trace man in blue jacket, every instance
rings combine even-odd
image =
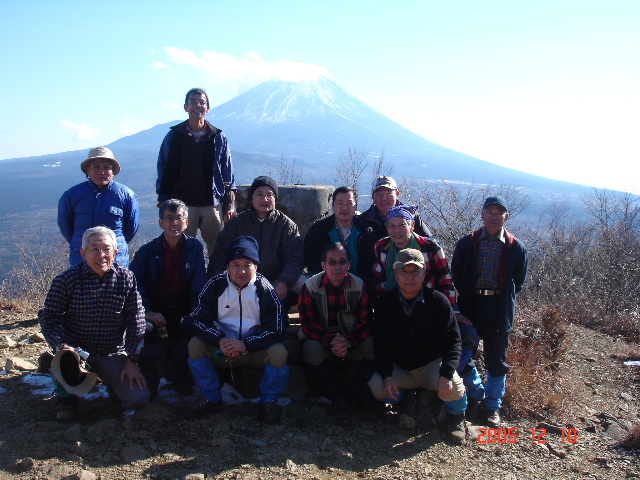
[[[461,314],[473,324],[483,342],[484,361],[488,377],[484,386],[472,359],[465,368],[458,366],[471,399],[484,401],[487,422],[491,427],[498,428],[502,422],[499,413],[506,388],[506,375],[509,369],[506,358],[510,333],[513,327],[517,292],[521,292],[527,273],[528,257],[525,245],[504,228],[509,216],[506,200],[498,195],[485,199],[481,215],[484,226],[459,240],[454,251],[451,267],[454,284],[458,292],[458,304]]]
[[[288,324],[276,291],[266,278],[257,272],[259,261],[259,244],[253,237],[241,236],[232,241],[228,246],[226,256],[227,270],[209,280],[199,297],[199,305],[192,313],[194,328],[194,335],[189,344],[189,365],[195,382],[203,396],[185,412],[191,417],[197,417],[217,409],[221,403],[221,383],[214,367],[231,368],[247,365],[265,369],[260,387],[259,419],[269,424],[277,423],[281,413],[276,401],[288,384],[289,368],[287,361],[288,352],[282,343]]]
[[[226,136],[218,129],[204,119],[210,108],[208,96],[205,90],[200,88],[193,88],[187,92],[184,107],[189,116],[188,120],[172,127],[163,140],[158,156],[156,189],[159,203],[171,198],[181,199],[189,208],[190,222],[185,234],[195,237],[199,228],[207,249],[207,255],[211,255],[218,234],[222,228],[222,224],[235,216],[234,195],[236,188],[231,155]]]
[[[128,267],[129,261],[128,244],[136,234],[139,224],[139,212],[137,196],[131,189],[113,180],[114,176],[120,172],[121,168],[112,151],[105,147],[97,147],[89,151],[88,158],[81,163],[81,170],[87,176],[88,180],[69,189],[60,198],[58,208],[58,223],[61,233],[70,246],[69,265],[74,266],[84,262],[80,253],[83,233],[89,228],[97,226],[104,226],[112,230],[116,235],[118,253],[115,261],[119,266]]]
[[[180,320],[197,306],[198,296],[207,280],[202,242],[184,234],[189,221],[187,206],[179,200],[170,199],[161,204],[159,224],[163,231],[162,235],[141,247],[136,253],[130,267],[136,276],[137,286],[145,311],[146,328],[145,343],[139,363],[141,369],[147,379],[152,394],[157,394],[160,378],[157,365],[162,349],[166,346],[165,353],[164,377],[173,382],[176,392],[189,395],[192,393],[192,381],[187,362],[190,332],[180,327]]]

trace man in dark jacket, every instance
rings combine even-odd
[[[335,189],[332,195],[332,208],[334,213],[315,222],[306,234],[303,242],[305,262],[309,274],[314,275],[323,271],[321,264],[321,253],[328,244],[337,242],[343,244],[349,253],[350,259],[349,273],[361,277],[363,273],[359,273],[361,243],[366,229],[356,214],[357,206],[357,191],[344,185]]]
[[[444,401],[444,407],[447,418],[447,433],[452,442],[460,444],[465,440],[464,414],[467,406],[467,399],[463,382],[456,372],[461,352],[461,340],[457,322],[449,301],[443,294],[424,286],[425,266],[424,257],[419,250],[408,248],[397,253],[393,266],[398,287],[384,293],[378,300],[374,309],[374,358],[377,371],[368,383],[375,398],[386,403],[398,403],[402,398],[404,389],[424,388],[438,392],[438,396]]]
[[[170,199],[161,204],[159,224],[163,231],[162,235],[141,247],[136,253],[130,267],[136,276],[137,286],[145,311],[146,329],[144,346],[139,363],[141,369],[147,379],[152,395],[157,393],[161,374],[156,366],[165,346],[165,363],[164,370],[165,378],[173,382],[176,389],[179,393],[190,395],[192,390],[192,381],[187,363],[188,353],[187,347],[190,337],[189,332],[180,326],[180,319],[197,306],[197,298],[207,280],[202,242],[184,234],[189,222],[187,206],[180,200]]]
[[[234,199],[235,181],[231,156],[226,136],[218,129],[204,119],[210,108],[208,96],[204,89],[196,88],[187,91],[184,107],[189,116],[188,120],[172,127],[162,142],[157,163],[157,172],[156,189],[159,204],[170,198],[180,199],[189,206],[190,222],[185,234],[196,238],[198,228],[207,247],[208,255],[212,253],[216,238],[222,227],[222,222],[226,222],[235,215]]]
[[[287,216],[275,208],[278,196],[278,187],[274,180],[266,176],[259,176],[253,182],[249,191],[251,208],[232,219],[218,237],[213,253],[209,258],[208,275],[212,277],[224,271],[227,266],[225,262],[230,242],[240,236],[251,236],[257,240],[261,262],[257,269],[274,287],[280,300],[284,304],[286,311],[297,302],[300,289],[306,278],[302,273],[304,262],[302,242],[297,225]]]
[[[500,195],[485,199],[481,215],[484,226],[459,240],[454,253],[451,265],[454,284],[458,292],[458,305],[463,316],[470,320],[484,343],[484,360],[488,378],[484,387],[472,359],[461,375],[472,399],[483,400],[488,424],[498,429],[501,422],[499,413],[506,387],[506,375],[510,367],[506,362],[509,334],[513,326],[517,293],[522,289],[527,273],[528,258],[525,246],[503,227],[509,216],[506,202]]]
[[[278,295],[266,278],[257,272],[260,261],[257,241],[248,235],[233,240],[228,246],[226,254],[227,270],[208,281],[199,298],[199,304],[192,314],[194,322],[194,335],[189,344],[189,365],[195,382],[203,396],[186,411],[189,416],[196,417],[217,409],[221,403],[221,383],[214,367],[231,368],[247,365],[265,369],[260,387],[259,419],[269,424],[276,423],[281,416],[277,401],[288,382],[289,368],[287,361],[288,351],[281,342],[288,326]]]

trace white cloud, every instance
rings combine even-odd
[[[90,139],[96,136],[100,131],[99,129],[95,129],[85,124],[77,124],[63,118],[60,122],[66,129],[74,134],[74,140],[79,142]]]
[[[251,52],[238,58],[211,50],[202,51],[200,55],[187,49],[182,49],[174,47],[165,47],[164,49],[171,62],[189,67],[209,73],[223,81],[258,82],[270,80],[284,80],[291,81],[312,80],[321,77],[331,77],[329,70],[321,66],[305,63],[282,60],[269,62],[261,58],[257,52]]]
[[[156,69],[169,69],[170,67],[160,61],[156,61],[156,62],[149,64],[148,65],[149,68]]]

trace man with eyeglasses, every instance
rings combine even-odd
[[[359,221],[359,217],[356,213],[357,209],[357,191],[344,185],[335,189],[332,195],[332,204],[333,214],[318,220],[313,224],[305,236],[303,242],[305,261],[308,273],[312,275],[319,273],[323,270],[321,266],[321,252],[328,243],[338,242],[344,245],[349,252],[350,260],[349,272],[357,276],[363,277],[360,272],[361,258],[359,253],[362,248],[363,235],[365,231],[364,225]]]
[[[268,176],[258,176],[253,182],[248,193],[248,198],[251,203],[251,208],[243,212],[228,222],[218,237],[213,253],[209,258],[208,273],[210,278],[225,271],[226,267],[225,261],[229,243],[239,236],[250,236],[256,239],[259,245],[261,262],[258,271],[267,278],[275,288],[276,292],[286,311],[297,302],[300,289],[306,278],[302,273],[304,262],[302,242],[297,226],[294,221],[276,208],[278,189],[276,182]]]
[[[87,181],[70,188],[61,196],[58,206],[58,225],[63,236],[70,246],[69,262],[72,267],[84,262],[80,252],[83,233],[89,228],[101,225],[109,228],[114,231],[118,244],[116,262],[126,268],[129,264],[128,243],[134,238],[139,226],[139,208],[136,194],[126,186],[113,180],[122,169],[111,150],[105,147],[97,147],[90,150],[87,158],[80,165],[81,170],[87,177]]]
[[[456,245],[451,265],[454,283],[458,292],[458,304],[461,312],[474,326],[483,342],[483,356],[487,376],[484,386],[472,359],[462,372],[462,376],[471,398],[483,402],[487,425],[497,428],[501,425],[500,411],[506,387],[506,375],[510,367],[506,363],[509,335],[513,327],[517,293],[521,292],[527,273],[528,257],[525,245],[503,227],[510,216],[505,199],[499,196],[491,196],[484,201],[481,216],[484,226],[461,238]]]
[[[448,439],[459,445],[465,441],[465,414],[467,399],[463,382],[456,371],[461,353],[461,340],[457,322],[449,300],[441,293],[425,286],[425,259],[419,250],[408,248],[397,253],[393,266],[397,287],[386,292],[376,301],[374,311],[374,352],[376,372],[368,383],[375,398],[384,403],[398,404],[403,398],[404,390],[420,388],[438,392],[439,399],[443,400],[446,417],[446,431]]]
[[[127,410],[139,408],[149,402],[150,395],[146,379],[136,364],[142,347],[145,328],[144,313],[133,272],[113,262],[118,252],[116,236],[112,230],[100,226],[88,229],[83,233],[80,251],[83,262],[68,269],[53,280],[42,308],[38,314],[43,336],[54,351],[80,349],[89,354],[87,361],[91,370],[98,375]],[[57,420],[70,421],[75,419],[79,404],[79,397],[68,393],[61,385],[57,385],[55,395],[58,400]]]
[[[299,336],[303,342],[303,360],[321,387],[324,394],[331,400],[333,417],[343,419],[347,414],[347,388],[339,382],[338,370],[345,370],[346,365],[354,363],[358,371],[355,389],[363,409],[368,409],[370,396],[366,383],[373,373],[373,353],[372,332],[370,322],[370,309],[367,292],[362,280],[349,272],[350,260],[349,250],[340,242],[328,243],[321,253],[321,272],[306,280],[299,297],[298,308],[301,327]]]
[[[202,243],[184,233],[189,222],[187,206],[181,200],[169,199],[162,204],[159,210],[159,225],[163,232],[160,236],[139,248],[136,253],[130,267],[136,276],[138,289],[145,309],[146,330],[144,347],[139,362],[142,371],[147,379],[152,395],[157,394],[160,380],[159,359],[164,358],[163,367],[164,377],[171,382],[178,393],[191,396],[193,384],[187,362],[188,356],[188,343],[191,337],[190,332],[180,326],[180,320],[197,306],[198,296],[207,280]]]
[[[220,130],[209,123],[205,118],[210,109],[208,95],[204,89],[194,88],[186,93],[184,109],[188,114],[188,120],[172,127],[164,139],[160,148],[157,165],[156,191],[158,195],[158,207],[164,201],[170,198],[178,199],[188,205],[190,216],[189,225],[185,233],[195,238],[199,228],[207,249],[207,254],[211,256],[217,236],[225,223],[235,216],[235,180],[231,155],[226,136]]]

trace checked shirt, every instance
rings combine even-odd
[[[104,355],[123,353],[130,355],[136,355],[140,353],[145,328],[144,311],[136,286],[135,276],[131,271],[115,264],[106,272],[102,280],[84,262],[65,271],[54,279],[45,300],[44,308],[40,310],[39,317],[42,333],[47,341],[54,349],[62,343],[81,348],[91,354]]]

